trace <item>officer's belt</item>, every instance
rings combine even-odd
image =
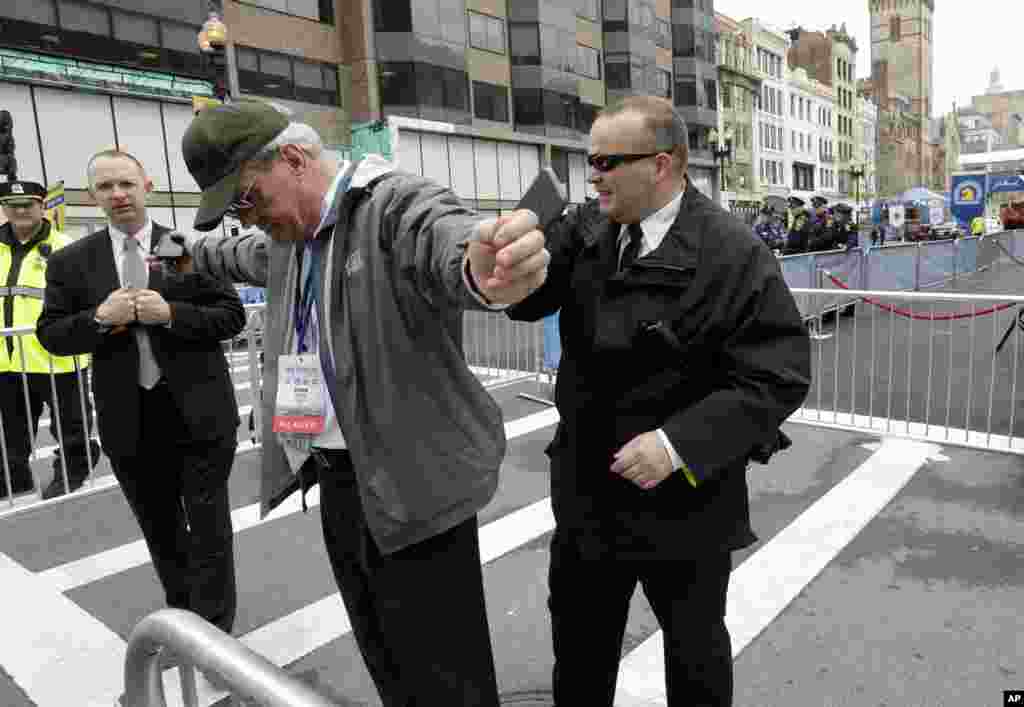
[[[0,297],[13,296],[22,296],[39,299],[44,299],[44,288],[29,287],[23,286],[16,286],[12,287],[0,287]]]

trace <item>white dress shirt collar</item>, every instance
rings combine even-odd
[[[120,284],[124,285],[123,256],[125,240],[130,236],[113,225],[108,223],[108,230],[112,245],[115,266]],[[148,217],[145,223],[135,236],[139,243],[139,253],[144,260],[150,252],[153,227],[153,222]]]
[[[141,252],[148,255],[150,251],[153,227],[153,221],[147,217],[145,224],[134,236],[139,243]],[[112,224],[108,224],[108,228],[114,248],[115,255],[119,255],[123,250],[125,239],[130,236]]]
[[[644,236],[638,257],[642,257],[659,247],[671,227],[677,218],[679,213],[684,192],[680,191],[668,204],[645,218],[640,223]],[[620,251],[628,241],[627,227],[624,225],[621,230],[618,243]]]

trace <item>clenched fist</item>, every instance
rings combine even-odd
[[[537,216],[529,210],[518,210],[499,219],[481,223],[477,236],[468,247],[471,273],[480,292],[493,304],[516,304],[541,286],[546,279],[550,255],[544,246],[545,242],[543,233],[537,229]]]

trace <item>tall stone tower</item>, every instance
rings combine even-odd
[[[872,64],[871,92],[879,107],[879,145],[878,162],[879,188],[882,195],[892,196],[906,189],[928,183],[932,170],[931,162],[933,158],[928,129],[932,111],[933,65],[933,26],[934,0],[869,0],[872,34],[871,54]]]

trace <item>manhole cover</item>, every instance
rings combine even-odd
[[[529,707],[550,707],[554,704],[552,694],[550,690],[532,690],[528,691],[518,691],[500,694],[500,702],[502,706]]]

